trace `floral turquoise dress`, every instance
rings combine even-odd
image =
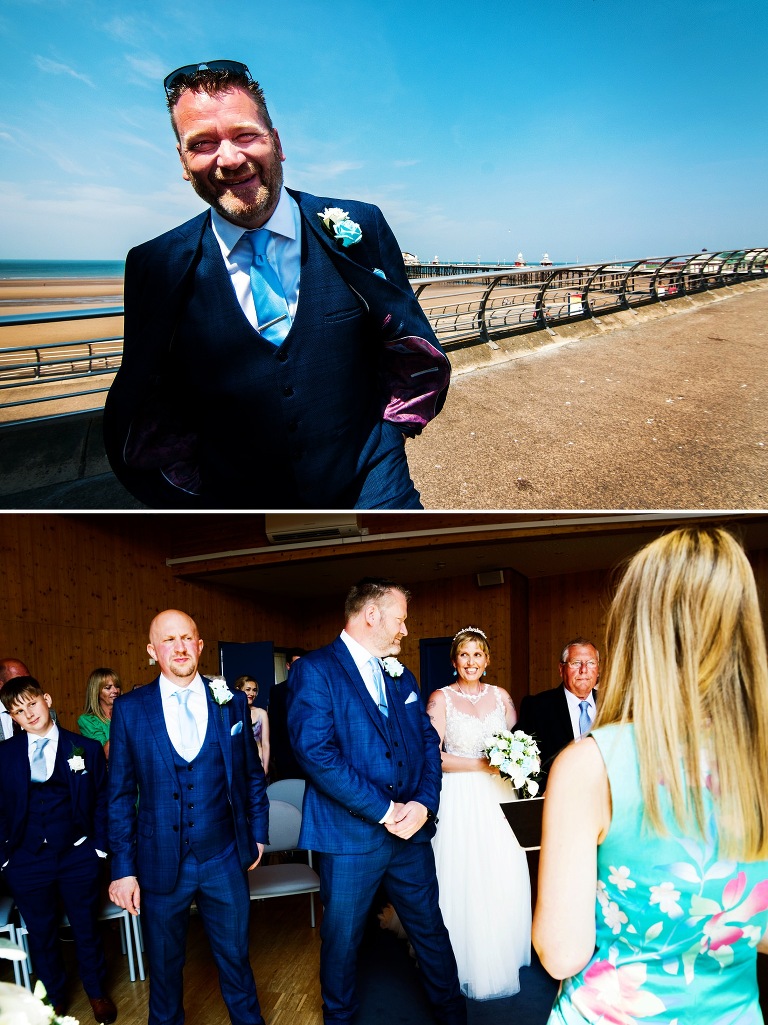
[[[584,971],[562,982],[548,1025],[581,1025],[585,1022],[615,1025],[758,1025],[763,1022],[756,984],[756,946],[768,925],[768,862],[739,862],[720,858],[712,825],[711,799],[706,805],[710,826],[706,838],[693,839],[680,836],[667,806],[664,814],[671,833],[664,838],[650,832],[642,821],[642,798],[632,725],[604,727],[592,732],[607,767],[612,799],[612,820],[608,834],[598,849],[598,876],[596,900],[596,951]]]

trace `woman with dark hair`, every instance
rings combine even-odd
[[[609,612],[606,639],[608,666],[603,675],[597,717],[591,735],[565,749],[553,763],[546,794],[534,943],[546,970],[563,981],[549,1020],[551,1025],[660,1023],[682,1025],[762,1024],[756,981],[756,951],[768,951],[768,668],[763,627],[753,573],[743,550],[729,533],[719,528],[688,527],[665,535],[641,550],[630,562]]]
[[[529,874],[526,858],[499,804],[516,800],[511,781],[502,778],[484,752],[485,739],[496,732],[513,729],[518,715],[506,690],[483,681],[490,662],[490,650],[486,634],[475,626],[461,629],[453,639],[450,655],[457,680],[432,694],[426,709],[440,738],[443,778],[436,835],[433,840],[442,914],[454,949],[463,993],[473,999],[484,1000],[511,996],[519,991],[519,967],[530,964],[531,903]]]
[[[90,675],[87,684],[84,711],[77,722],[79,732],[83,736],[98,740],[103,746],[105,757],[109,758],[109,748],[110,726],[114,701],[122,693],[122,686],[118,674],[110,668],[96,668]]]

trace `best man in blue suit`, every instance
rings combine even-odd
[[[466,1005],[460,991],[455,959],[438,904],[438,891],[432,845],[441,784],[439,739],[423,709],[415,676],[395,659],[406,631],[408,591],[390,581],[367,579],[354,586],[346,599],[346,627],[331,645],[300,658],[288,677],[289,728],[296,756],[307,775],[300,845],[321,852],[320,871],[323,912],[320,975],[325,1023],[350,1022],[357,1008],[355,977],[357,954],[366,918],[378,886],[383,883],[414,948],[436,1020],[447,1025],[466,1023]]]
[[[148,651],[162,672],[154,682],[122,696],[114,707],[110,733],[109,832],[113,862],[110,895],[114,902],[136,915],[141,907],[150,969],[149,1025],[182,1025],[184,1018],[182,980],[190,904],[196,901],[219,973],[221,991],[233,1025],[257,1025],[263,1023],[248,955],[249,895],[246,872],[259,863],[268,832],[268,808],[263,771],[252,732],[245,695],[214,682],[207,685],[196,669],[203,644],[193,619],[176,609],[159,613],[151,623]]]
[[[102,867],[107,856],[107,776],[105,759],[100,743],[65,730],[51,719],[51,697],[31,676],[17,676],[3,685],[2,702],[22,731],[0,746],[0,867],[27,926],[33,964],[58,1015],[66,1013],[67,977],[59,943],[60,903],[64,905],[73,933],[79,973],[98,1023],[114,1022],[118,1012],[104,989],[106,970],[97,917],[102,895]]]
[[[405,456],[405,437],[417,434],[442,409],[451,368],[410,286],[397,242],[378,208],[365,203],[313,196],[283,188],[283,150],[260,88],[244,64],[229,60],[182,67],[164,80],[184,178],[212,209],[128,253],[125,274],[125,334],[122,364],[108,396],[104,417],[105,445],[115,473],[136,496],[151,506],[191,508],[421,508]]]

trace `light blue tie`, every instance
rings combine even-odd
[[[37,782],[45,782],[47,778],[47,768],[44,750],[46,746],[49,742],[49,738],[39,738],[35,740],[36,747],[32,754],[31,763],[31,780]]]
[[[386,717],[388,717],[388,709],[386,691],[380,662],[376,657],[373,657],[368,660],[372,668],[373,678],[377,694],[377,701],[380,712]]]
[[[579,723],[579,727],[580,735],[583,736],[590,731],[591,723],[591,719],[589,709],[589,702],[586,700],[582,700],[579,705],[580,710]]]
[[[291,325],[287,302],[278,276],[267,259],[266,249],[272,233],[264,228],[246,233],[253,251],[253,260],[250,272],[250,278],[257,320],[260,325],[259,332],[266,340],[278,347],[287,335]]]
[[[183,756],[188,760],[192,760],[199,751],[200,747],[199,735],[196,720],[188,705],[190,694],[189,689],[175,690],[174,694],[179,703],[179,717],[180,739]]]

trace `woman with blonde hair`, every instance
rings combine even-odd
[[[518,718],[508,691],[485,681],[486,672],[492,660],[487,635],[479,628],[471,625],[456,633],[449,653],[455,672],[455,681],[431,694],[426,710],[440,738],[443,780],[433,846],[439,889],[439,903],[456,958],[462,992],[471,999],[488,1000],[511,996],[520,990],[519,969],[530,964],[531,907],[529,874],[526,857],[507,821],[500,804],[516,800],[511,780],[502,779],[498,768],[491,765],[484,749],[485,739],[496,732],[513,729]]]
[[[105,757],[109,758],[109,748],[110,726],[114,701],[122,693],[122,686],[118,674],[110,668],[103,667],[93,670],[89,677],[87,684],[84,711],[77,722],[79,732],[83,736],[98,740],[103,746]]]
[[[255,699],[259,691],[259,685],[253,677],[244,674],[235,680],[234,688],[244,692],[246,696],[250,710],[252,729],[265,775],[269,774],[270,744],[269,721],[266,711],[255,704]]]
[[[608,617],[606,644],[608,667],[604,670],[597,718],[591,736],[567,748],[554,762],[544,804],[544,827],[533,941],[546,970],[563,980],[549,1023],[660,1023],[680,1025],[762,1024],[756,982],[756,950],[768,952],[768,677],[764,632],[753,573],[742,548],[725,529],[689,526],[663,536],[636,554],[623,577]]]

